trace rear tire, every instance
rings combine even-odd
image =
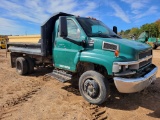
[[[106,101],[109,95],[109,84],[107,80],[103,75],[97,72],[90,70],[91,71],[86,71],[86,72],[82,74],[79,80],[79,89],[81,94],[84,98],[85,99],[90,103],[95,104],[101,104]]]
[[[26,60],[28,65],[28,69],[27,73],[30,74],[34,72],[34,64],[33,60],[29,57],[26,57]]]
[[[18,57],[16,60],[16,71],[21,75],[25,75],[27,73],[28,69],[27,63],[26,59],[22,57]]]

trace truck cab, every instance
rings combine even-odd
[[[152,48],[146,44],[134,41],[127,40],[120,37],[103,23],[95,18],[89,18],[76,16],[64,13],[58,13],[49,18],[41,27],[41,39],[40,43],[34,44],[8,43],[7,47],[11,54],[11,63],[12,67],[16,67],[17,71],[22,75],[30,73],[30,68],[33,72],[33,67],[37,64],[43,63],[43,65],[48,63],[54,65],[54,71],[59,71],[51,73],[54,77],[59,75],[58,79],[63,76],[66,75],[63,79],[71,75],[71,80],[78,85],[81,95],[89,102],[95,104],[100,104],[106,101],[110,93],[109,83],[113,81],[118,91],[122,93],[132,93],[140,91],[144,89],[150,85],[156,78],[156,74],[158,69],[152,62]]]

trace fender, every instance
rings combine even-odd
[[[77,54],[74,60],[75,65],[77,65],[78,62],[85,62],[92,63],[104,66],[108,72],[109,75],[112,75],[112,70],[113,58],[110,57],[103,54],[100,54],[92,52],[82,51],[84,52],[81,52],[77,53]]]

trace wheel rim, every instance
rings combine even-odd
[[[20,62],[17,62],[17,68],[18,72],[21,72],[22,67],[21,66]]]
[[[84,82],[83,89],[85,95],[90,97],[93,98],[97,98],[99,94],[99,86],[95,80],[91,79],[88,79]]]

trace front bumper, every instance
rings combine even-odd
[[[155,80],[156,80],[156,74],[158,70],[158,69],[156,66],[154,69],[142,77],[138,78],[126,78],[118,77],[114,77],[114,81],[115,85],[119,92],[124,93],[132,93],[140,91],[147,87]]]

